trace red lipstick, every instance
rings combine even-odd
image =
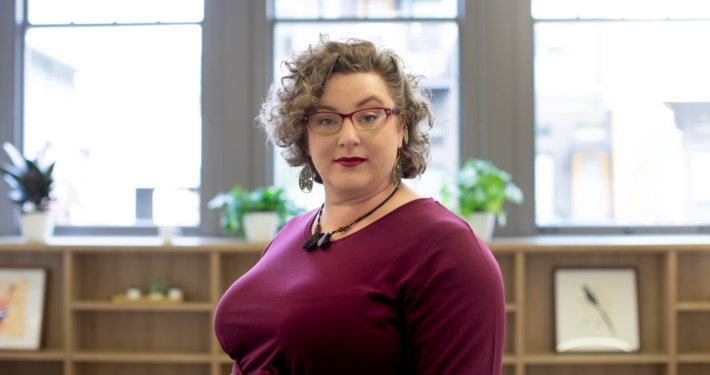
[[[345,167],[354,167],[366,161],[367,160],[359,157],[342,157],[340,158],[335,160],[336,163]]]

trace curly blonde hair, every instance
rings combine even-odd
[[[434,118],[429,97],[429,91],[419,86],[419,81],[424,77],[405,72],[402,58],[389,48],[378,48],[367,40],[349,39],[343,42],[329,41],[327,36],[322,35],[319,44],[300,54],[293,54],[290,59],[282,63],[290,73],[281,79],[281,85],[273,83],[257,117],[261,129],[266,132],[273,143],[283,149],[282,154],[290,166],[302,166],[309,163],[315,169],[307,154],[307,132],[303,119],[305,115],[316,110],[318,100],[323,94],[323,87],[332,73],[377,73],[382,77],[396,106],[405,114],[405,129],[408,133],[408,142],[402,145],[400,152],[404,178],[413,178],[425,172],[429,160],[430,144],[428,130],[433,126]],[[322,180],[316,172],[314,180],[322,184]]]

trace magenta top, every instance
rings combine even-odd
[[[281,374],[500,374],[505,326],[505,299],[502,279],[498,264],[485,244],[474,235],[467,223],[429,197],[407,203],[355,233],[332,241],[325,250],[304,251],[300,246],[309,237],[316,210],[296,217],[287,223],[265,250],[261,260],[225,292],[216,309],[214,327],[217,338],[225,352],[235,361],[232,375]]]

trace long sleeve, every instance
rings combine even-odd
[[[404,319],[406,323],[406,342],[413,357],[416,374],[500,374],[505,333],[505,303],[503,283],[498,264],[486,245],[469,230],[457,227],[439,237],[424,256],[414,275],[410,294],[404,302]]]

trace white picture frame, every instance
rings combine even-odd
[[[46,270],[39,268],[28,269],[12,268],[0,268],[0,349],[35,350],[40,349],[44,309],[46,277]]]
[[[559,353],[574,352],[638,352],[640,348],[637,277],[637,269],[629,267],[620,268],[557,268],[553,271],[555,324],[555,351]]]

